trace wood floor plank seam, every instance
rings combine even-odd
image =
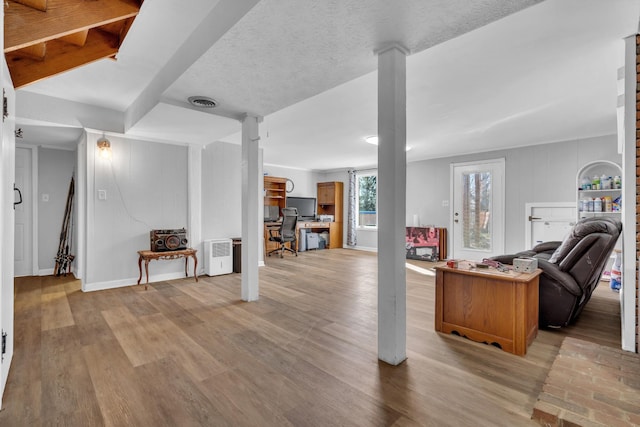
[[[407,361],[395,368],[377,360],[377,257],[372,253],[343,249],[333,249],[268,260],[260,272],[260,300],[248,304],[240,300],[241,275],[203,276],[197,284],[189,278],[152,283],[146,292],[142,285],[85,293],[73,277],[29,277],[16,279],[15,322],[15,353],[0,414],[0,426],[90,425],[95,426],[173,426],[177,425],[282,426],[455,426],[536,425],[530,417],[540,391],[565,337],[573,337],[613,349],[620,346],[619,300],[607,289],[598,288],[575,325],[556,331],[541,330],[523,358],[460,337],[443,335],[434,331],[435,278],[429,273],[434,263],[408,260],[417,269],[407,269]]]

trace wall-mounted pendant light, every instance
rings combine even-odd
[[[102,158],[106,159],[110,159],[112,154],[111,151],[111,146],[109,140],[107,139],[104,136],[97,140],[97,145],[99,152],[99,156]]]

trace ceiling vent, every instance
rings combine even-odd
[[[200,108],[213,108],[217,106],[217,102],[213,99],[208,97],[200,96],[192,96],[188,98],[188,102],[193,105]]]

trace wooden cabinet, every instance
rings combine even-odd
[[[321,232],[325,231],[329,233],[329,248],[343,248],[343,182],[322,182],[317,184],[317,215],[332,215],[334,220],[330,222],[323,222],[311,221],[307,222],[299,221],[297,226],[298,230],[304,228],[314,232]],[[264,176],[264,205],[278,206],[280,211],[286,206],[286,185],[287,179],[278,177]],[[277,243],[269,241],[269,228],[277,228],[279,224],[275,223],[269,224],[265,223],[264,231],[265,239],[265,255],[270,251],[278,247]]]
[[[468,270],[460,268],[454,269],[443,265],[436,267],[435,320],[435,330],[444,333],[454,333],[472,340],[495,345],[505,351],[522,356],[526,354],[527,348],[537,335],[539,315],[539,276],[543,270],[538,269],[533,273],[499,272],[493,269],[483,270]]]
[[[278,206],[280,215],[282,209],[286,207],[286,178],[268,176],[264,176],[264,206]]]
[[[264,206],[278,206],[278,210],[280,215],[282,214],[282,209],[286,207],[286,178],[268,176],[264,176]],[[280,227],[276,224],[265,224],[264,228],[265,250],[265,257],[269,251],[279,248],[279,244],[276,242],[269,241],[269,229],[272,228],[278,229]]]
[[[329,234],[329,245],[327,249],[342,248],[343,236],[343,224],[336,222],[314,222],[305,221],[301,222],[298,222],[297,226],[298,240],[300,237],[300,229],[305,229],[309,232],[319,233],[328,232]]]
[[[317,183],[317,200],[319,205],[335,205],[335,184],[337,183],[331,182],[326,182],[322,183]]]
[[[330,222],[329,235],[329,249],[339,248],[343,247],[343,222]]]
[[[343,222],[343,182],[322,182],[317,184],[317,215],[334,215],[334,221],[341,223]]]
[[[343,182],[321,182],[317,184],[317,215],[333,215],[333,222],[326,225],[329,229],[329,248],[343,248]]]

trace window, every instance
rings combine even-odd
[[[377,227],[377,174],[369,174],[359,174],[357,178],[358,209],[358,213],[357,217],[358,221],[357,227]]]

